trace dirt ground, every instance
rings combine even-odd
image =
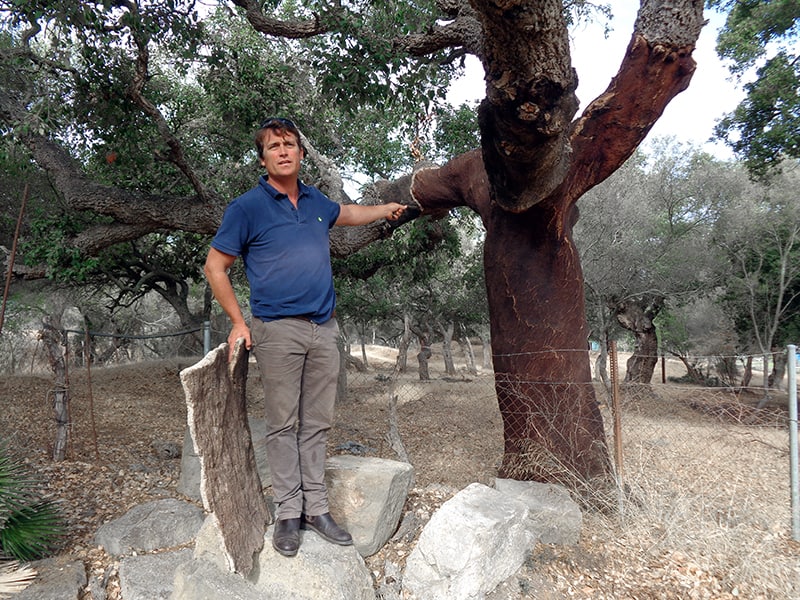
[[[83,558],[91,576],[110,574],[109,599],[121,598],[115,583],[116,562],[93,543],[93,534],[102,523],[120,516],[134,506],[153,499],[180,496],[176,490],[181,460],[173,450],[180,449],[186,427],[186,408],[178,373],[195,359],[178,359],[70,372],[71,417],[72,425],[67,460],[58,464],[51,461],[53,439],[52,380],[45,374],[0,377],[0,439],[20,455],[41,480],[43,495],[60,501],[70,530],[61,553]],[[434,370],[432,382],[419,383],[415,369],[394,384],[389,378],[395,357],[390,349],[369,347],[369,370],[349,372],[348,398],[337,406],[337,419],[329,441],[329,454],[357,453],[394,459],[399,458],[387,441],[390,391],[396,393],[399,430],[406,452],[415,469],[415,484],[405,508],[417,517],[418,530],[442,502],[473,481],[492,484],[502,457],[502,427],[489,374],[469,375],[461,369],[456,377],[445,378]],[[506,598],[526,598],[534,582],[540,591],[536,598],[784,598],[779,595],[747,595],[724,586],[706,572],[689,573],[675,564],[673,556],[643,556],[635,548],[622,548],[612,531],[589,515],[580,544],[571,548],[537,545]],[[387,562],[401,566],[415,543],[412,535],[392,540],[381,552],[365,560],[376,579],[376,589],[387,582]],[[248,384],[248,401],[253,414],[262,415],[257,366],[251,366]],[[786,553],[798,557],[798,549],[786,542]]]

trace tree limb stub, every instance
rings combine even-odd
[[[245,390],[248,367],[248,354],[241,339],[236,343],[230,363],[228,363],[228,343],[222,344],[195,365],[181,371],[180,376],[186,397],[188,413],[187,418],[194,445],[201,463],[201,494],[205,510],[215,513],[223,541],[223,549],[232,571],[248,575],[254,566],[254,555],[261,550],[270,515],[263,494],[247,418]]]
[[[702,28],[707,22],[703,17],[704,2],[700,0],[645,0],[642,4],[634,26],[634,31],[639,33],[653,45],[662,45],[674,47],[694,46],[698,39]]]
[[[481,150],[474,150],[457,157],[440,167],[430,166],[421,168],[414,173],[410,191],[415,203],[423,207],[425,214],[429,214],[435,218],[446,215],[449,210],[458,206],[466,206],[483,216],[489,211],[489,181],[484,166]]]
[[[418,34],[413,34],[397,39],[393,42],[393,47],[397,50],[407,53],[412,56],[424,56],[438,51],[456,47],[462,47],[467,51],[477,56],[481,56],[483,52],[482,33],[480,23],[471,13],[469,16],[459,16],[452,21],[443,25],[435,25],[429,32]]]

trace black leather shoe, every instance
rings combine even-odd
[[[318,516],[313,516],[303,515],[301,527],[306,530],[313,530],[326,540],[332,543],[344,546],[352,545],[353,541],[352,536],[346,531],[336,524],[330,513],[326,513]]]
[[[280,519],[275,522],[272,543],[275,550],[283,556],[293,556],[297,554],[300,544],[300,535],[299,531],[301,523],[301,518],[291,518],[289,519]]]

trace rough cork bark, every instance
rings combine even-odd
[[[215,513],[223,539],[224,551],[232,571],[248,576],[254,565],[254,556],[262,549],[267,526],[271,518],[262,492],[247,418],[245,394],[248,365],[248,353],[240,341],[229,364],[227,343],[220,345],[197,364],[182,371],[180,375],[187,402],[189,427],[201,465],[201,494],[205,510]]]

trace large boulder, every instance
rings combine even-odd
[[[362,556],[369,556],[380,550],[397,529],[405,502],[414,481],[414,469],[410,464],[386,459],[342,455],[329,458],[326,463],[326,482],[328,487],[331,509],[340,524],[352,534],[356,548]]]
[[[527,523],[529,510],[525,504],[483,484],[473,483],[446,502],[434,514],[421,533],[416,545],[407,559],[402,588],[408,597],[421,600],[479,600],[518,570],[536,540]]]
[[[354,546],[342,547],[327,542],[311,531],[301,531],[302,541],[298,555],[285,558],[271,547],[272,526],[267,531],[265,542],[250,576],[246,578],[231,572],[221,549],[221,536],[212,514],[204,524],[196,540],[193,559],[182,565],[176,570],[171,600],[205,600],[209,598],[224,598],[228,600],[262,600],[266,599],[295,600],[375,600],[372,577]]]
[[[529,510],[528,523],[529,527],[539,541],[546,544],[573,545],[578,543],[582,525],[582,513],[577,503],[573,501],[568,491],[562,487],[556,485],[537,482],[506,479],[496,479],[494,488],[508,496],[525,503]]]
[[[191,541],[196,535],[204,520],[203,510],[194,504],[176,499],[169,498],[149,502],[135,507],[121,517],[102,525],[95,534],[95,544],[104,547],[109,554],[118,556],[134,552],[144,552],[177,546]]]

